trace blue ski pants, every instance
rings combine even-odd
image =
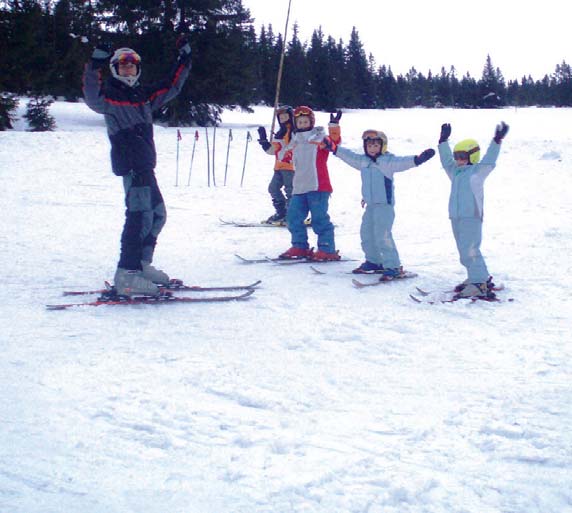
[[[399,255],[392,234],[392,228],[395,218],[395,211],[393,205],[381,204],[370,205],[368,204],[363,215],[360,231],[361,241],[361,245],[367,261],[377,264],[381,264],[387,269],[397,268],[401,266]]]
[[[309,249],[307,228],[304,222],[310,212],[312,223],[312,228],[318,238],[317,244],[319,250],[329,253],[335,252],[334,230],[334,226],[330,219],[328,212],[329,198],[331,193],[314,191],[306,193],[293,195],[291,199],[287,214],[287,224],[291,235],[292,247]]]
[[[460,218],[458,219],[451,219],[452,228],[459,254],[461,264],[467,269],[468,279],[470,283],[483,283],[487,281],[489,274],[485,261],[481,253],[480,248],[482,237],[482,220],[478,218]]]

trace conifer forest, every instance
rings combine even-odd
[[[175,42],[180,33],[189,34],[192,50],[192,74],[181,95],[160,113],[157,120],[172,126],[216,124],[223,108],[246,108],[260,104],[273,105],[276,92],[276,81],[284,40],[279,28],[271,25],[257,27],[248,9],[238,0],[13,0],[0,2],[0,109],[2,116],[22,96],[59,98],[74,102],[82,97],[82,71],[96,44],[133,47],[142,57],[142,82],[161,80],[176,60]],[[332,110],[340,108],[369,109],[420,107],[496,108],[506,106],[572,106],[572,69],[566,62],[554,63],[554,71],[537,81],[530,76],[505,78],[501,70],[494,66],[494,55],[484,55],[482,76],[474,77],[453,65],[437,72],[417,70],[413,63],[405,75],[393,73],[391,67],[383,64],[383,55],[371,55],[360,39],[359,28],[354,27],[347,41],[337,40],[327,35],[327,27],[316,26],[309,41],[301,40],[295,23],[286,42],[281,88],[280,103],[292,105],[306,104],[317,110]]]

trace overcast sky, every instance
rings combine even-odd
[[[572,40],[570,33],[571,8],[566,0],[545,0],[531,3],[512,0],[481,0],[477,2],[460,2],[452,0],[383,2],[379,0],[292,0],[287,39],[291,39],[293,23],[297,22],[301,41],[309,41],[313,30],[321,26],[325,37],[333,36],[337,41],[341,38],[346,46],[349,41],[352,27],[356,27],[367,55],[372,53],[378,65],[385,64],[391,67],[394,74],[405,74],[412,66],[426,75],[430,68],[434,74],[440,72],[442,65],[447,70],[454,64],[459,78],[468,72],[477,79],[481,77],[487,54],[490,54],[494,66],[500,68],[506,80],[519,79],[530,74],[536,81],[553,72],[563,60],[572,65]],[[250,10],[258,34],[261,25],[272,24],[275,33],[284,33],[289,0],[243,0],[243,5]]]

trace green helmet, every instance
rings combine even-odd
[[[460,158],[468,160],[469,164],[473,165],[478,163],[480,159],[480,148],[478,142],[473,139],[467,139],[457,143],[454,148],[453,153],[455,159]]]

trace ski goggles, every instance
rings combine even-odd
[[[131,64],[139,65],[141,63],[141,59],[139,55],[135,52],[125,52],[120,55],[117,59],[117,63],[120,65],[124,65]]]
[[[365,131],[362,135],[362,139],[365,140],[380,140],[381,138],[378,132],[373,130],[368,130],[370,131]]]
[[[303,107],[300,107],[295,109],[294,114],[295,117],[306,116],[312,117],[313,113],[311,109]]]
[[[470,155],[479,151],[481,150],[478,146],[468,151],[455,151],[453,154],[454,160],[464,160],[469,161],[470,159]]]

